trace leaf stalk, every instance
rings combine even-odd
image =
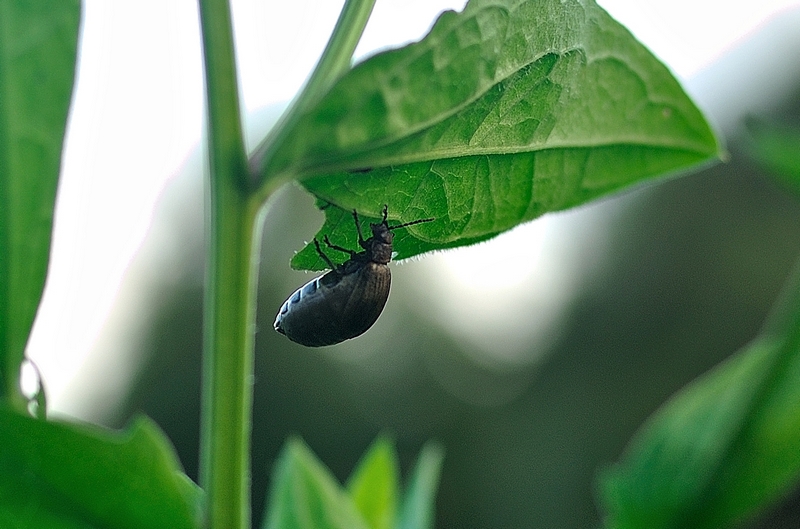
[[[250,171],[256,188],[265,188],[259,191],[260,195],[268,194],[275,188],[269,184],[269,177],[277,178],[281,175],[271,174],[269,165],[275,153],[289,136],[304,112],[310,108],[328,91],[335,81],[351,68],[353,54],[373,9],[375,0],[346,0],[345,4],[329,41],[317,65],[305,85],[276,125],[256,149],[250,159]],[[283,175],[281,182],[290,179],[294,175]]]

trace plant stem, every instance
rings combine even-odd
[[[242,196],[239,189],[222,185],[212,196],[208,241],[207,274],[205,300],[203,383],[203,418],[200,484],[207,493],[209,527],[213,529],[231,528],[244,529],[250,526],[250,438],[251,428],[255,297],[257,278],[257,261],[260,229],[255,229],[258,208]]]
[[[199,0],[205,65],[209,173],[206,239],[206,284],[204,306],[203,384],[200,483],[207,495],[207,527],[214,529],[245,529],[250,527],[250,439],[252,396],[254,305],[257,277],[255,263],[259,254],[257,226],[259,205],[247,191],[247,163],[242,133],[231,19],[227,0]]]
[[[374,6],[375,0],[346,0],[345,4],[329,41],[320,59],[310,77],[299,94],[268,136],[257,147],[250,160],[251,177],[255,179],[256,187],[263,186],[267,180],[265,176],[277,177],[269,168],[273,155],[291,133],[302,114],[322,97],[338,78],[350,69],[353,54]],[[272,189],[268,182],[267,188]]]
[[[230,9],[226,0],[199,0],[205,65],[209,175],[208,195],[206,267],[200,484],[206,492],[208,527],[212,529],[247,529],[250,524],[250,444],[255,306],[260,234],[259,211],[271,192],[282,183],[276,178],[264,179],[257,189],[252,187],[242,134]],[[289,113],[289,121],[296,120],[300,111],[315,102],[350,65],[351,57],[375,0],[347,0],[328,47],[301,95]],[[285,137],[290,123],[284,120],[277,128],[277,137]]]

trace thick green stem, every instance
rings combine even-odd
[[[204,332],[203,413],[201,483],[207,494],[208,502],[209,527],[216,529],[228,528],[243,529],[250,526],[250,441],[252,406],[252,390],[255,299],[260,233],[256,206],[243,196],[238,186],[227,186],[223,184],[212,193],[207,271]]]
[[[207,495],[208,526],[212,529],[245,529],[250,527],[250,441],[252,394],[254,306],[257,279],[255,262],[259,254],[257,229],[258,205],[247,190],[247,163],[242,133],[231,20],[227,0],[200,0],[200,12],[205,60],[209,180],[207,188],[207,247],[203,366],[203,383],[200,482]]]
[[[209,171],[207,227],[207,248],[203,366],[203,384],[200,483],[207,495],[208,528],[213,529],[244,529],[250,526],[250,444],[256,285],[260,235],[259,207],[282,181],[276,178],[265,178],[255,188],[249,173],[242,133],[231,20],[227,0],[199,0],[205,64]],[[324,56],[299,100],[301,109],[315,100],[349,67],[351,56],[375,0],[347,0],[346,6]],[[277,135],[285,134],[287,122],[283,122]]]

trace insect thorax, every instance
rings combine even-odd
[[[393,249],[393,239],[394,235],[385,224],[370,224],[373,235],[367,242],[367,252],[369,259],[373,262],[381,264],[388,264],[391,260]]]

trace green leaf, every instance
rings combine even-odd
[[[416,163],[404,166],[374,169],[366,173],[349,174],[344,177],[318,177],[303,182],[309,190],[321,198],[327,221],[316,237],[321,240],[327,234],[336,245],[358,249],[356,232],[352,222],[351,209],[358,209],[363,219],[377,222],[383,205],[389,204],[389,218],[403,223],[423,218],[435,218],[433,222],[416,225],[396,233],[395,251],[397,260],[407,258],[432,250],[451,248],[482,241],[549,212],[565,209],[587,202],[633,182],[636,174],[658,175],[699,160],[691,154],[630,146],[615,146],[581,149],[560,149],[510,155],[476,156]],[[327,267],[310,244],[293,258],[291,266],[297,269],[320,270]],[[341,256],[330,255],[335,263],[344,260]],[[347,204],[347,210],[333,204]]]
[[[623,460],[601,478],[601,489],[610,528],[719,528],[732,526],[746,519],[787,493],[800,477],[800,321],[800,276],[799,272],[758,339],[732,358],[686,388],[653,417],[634,439]]]
[[[797,195],[800,195],[800,130],[753,119],[748,121],[747,126],[750,151],[753,156],[763,165],[783,184]]]
[[[435,501],[444,455],[444,449],[437,443],[429,442],[422,449],[404,495],[397,525],[398,529],[433,529],[435,521]]]
[[[179,463],[168,441],[154,423],[146,418],[138,418],[126,432],[112,432],[92,426],[42,421],[0,409],[0,527],[35,528],[101,527],[108,528],[201,528],[202,492],[179,469]]]
[[[333,244],[348,248],[360,249],[352,212],[343,210],[323,201],[318,201],[316,206],[325,211],[325,222],[316,237],[321,240],[328,234]],[[439,244],[426,242],[413,235],[420,233],[435,233],[435,228],[430,228],[432,222],[413,226],[393,232],[394,236],[393,248],[400,259],[419,254],[427,251],[455,246],[455,243],[446,244]],[[320,258],[313,245],[309,244],[294,256],[291,266],[297,269],[314,270],[324,270],[328,265]],[[381,221],[381,214],[378,210],[371,215],[359,215],[359,221],[365,231],[365,238],[369,233],[368,223],[377,223]],[[326,254],[334,263],[341,263],[348,259],[350,255],[339,252],[326,250]],[[402,220],[402,222],[424,218],[419,215]],[[389,219],[397,219],[390,208],[389,213]],[[477,242],[489,237],[485,237],[472,239],[470,242]],[[390,222],[390,225],[401,223],[397,218],[398,222]],[[424,231],[420,231],[422,226],[427,226]]]
[[[23,353],[43,289],[48,262],[54,203],[67,116],[73,84],[80,17],[80,1],[37,2],[30,0],[0,0],[0,397],[6,394],[14,398]]]
[[[288,441],[278,460],[273,478],[264,526],[267,529],[368,529],[368,525],[361,516],[350,497],[326,468],[300,439],[293,438]]]
[[[316,107],[304,116],[292,137],[272,160],[275,172],[289,167],[300,175],[327,173],[337,170],[384,166],[478,154],[502,154],[552,148],[593,147],[603,145],[639,145],[691,151],[704,159],[717,153],[718,145],[706,122],[665,67],[595,3],[572,0],[472,0],[462,13],[444,12],[422,42],[377,55],[354,68],[335,85]]]
[[[360,462],[348,481],[347,488],[353,501],[371,529],[393,529],[396,517],[398,494],[399,468],[396,451],[392,442],[387,437],[378,437]]]
[[[395,219],[436,218],[436,222],[412,229],[422,248],[455,247],[485,239],[545,213],[571,207],[658,175],[683,170],[717,156],[721,148],[704,118],[666,68],[622,27],[591,1],[565,0],[472,0],[462,13],[444,12],[423,41],[369,58],[341,78],[316,106],[303,115],[264,169],[266,174],[287,173],[299,178],[307,189],[333,207],[374,216],[388,203]],[[295,259],[295,267],[310,268],[316,259]]]

